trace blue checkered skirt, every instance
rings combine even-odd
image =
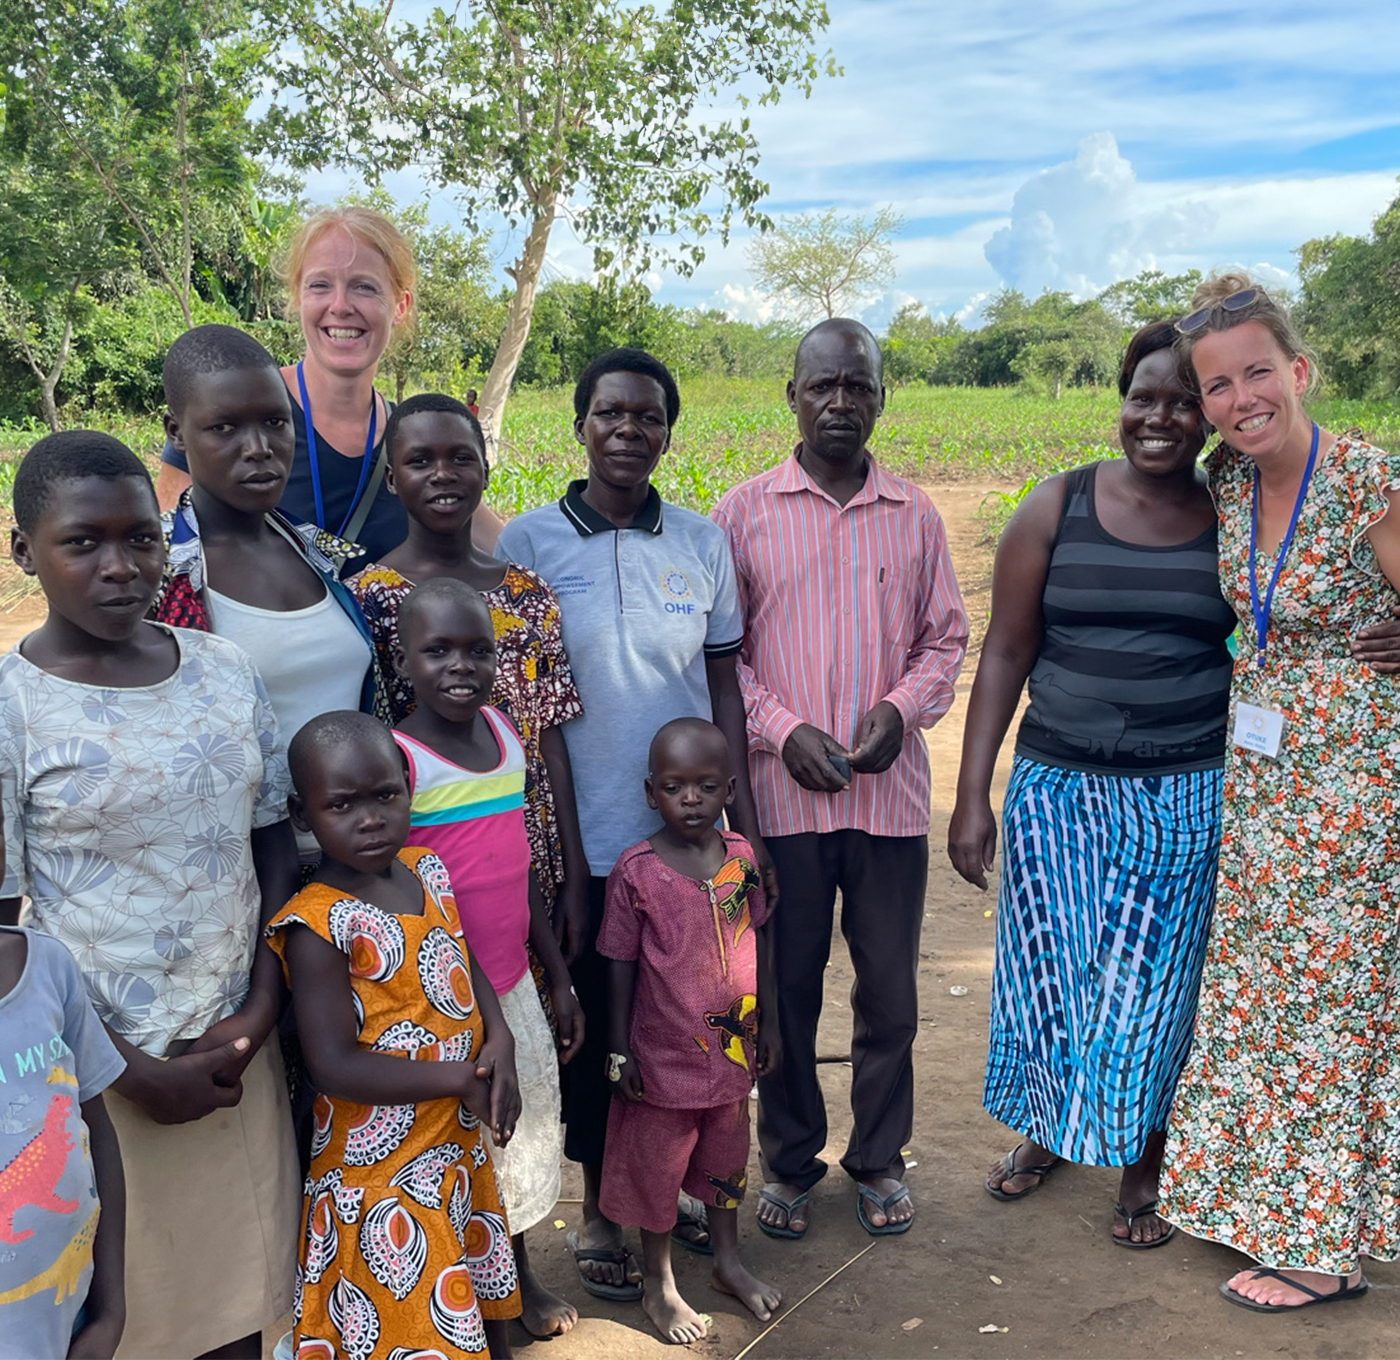
[[[1201,967],[1212,913],[1220,838],[1221,771],[1134,778],[1072,771],[1017,757],[1003,807],[1003,845],[984,1108],[1010,1128],[1078,1164],[1124,1166],[1140,1159],[1148,1133],[1165,1128],[1176,1082],[1190,1046]]]

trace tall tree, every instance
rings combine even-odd
[[[760,289],[778,299],[802,319],[829,318],[848,312],[856,303],[887,286],[895,278],[895,256],[890,240],[902,225],[902,219],[887,205],[868,220],[858,216],[842,216],[831,208],[819,214],[803,214],[783,219],[774,230],[752,237],[746,250],[749,267]]]
[[[1117,282],[1098,295],[1098,302],[1120,325],[1137,328],[1152,322],[1181,318],[1189,309],[1192,296],[1203,277],[1199,270],[1191,269],[1179,275],[1169,276],[1157,269],[1147,269],[1130,279]]]
[[[819,59],[812,42],[828,21],[821,0],[672,0],[663,9],[622,0],[467,0],[419,21],[397,20],[391,0],[261,0],[272,31],[297,49],[290,59],[278,52],[266,69],[276,89],[265,127],[268,143],[301,165],[345,164],[372,179],[413,163],[458,197],[469,227],[501,214],[525,235],[518,255],[506,271],[513,284],[503,331],[479,401],[488,435],[494,441],[525,342],[552,230],[562,216],[592,248],[597,271],[633,275],[663,261],[689,275],[705,256],[702,238],[714,230],[725,241],[735,217],[752,226],[767,222],[758,206],[768,187],[758,176],[758,145],[744,110],[752,99],[772,104],[788,87],[807,94],[821,73],[837,71],[829,54]],[[726,101],[740,106],[733,115],[713,107]]]
[[[14,0],[3,55],[30,105],[34,127],[66,153],[69,164],[98,185],[101,198],[115,205],[141,249],[145,266],[169,289],[190,325],[196,236],[231,230],[243,211],[254,168],[243,152],[251,134],[244,117],[253,89],[251,70],[260,51],[245,35],[247,19],[240,0],[86,0],[79,6],[64,0]]]
[[[1328,380],[1346,395],[1388,397],[1400,396],[1400,200],[1398,196],[1376,220],[1371,233],[1365,237],[1335,236],[1307,241],[1298,251],[1301,286],[1298,315],[1309,342],[1318,353]]]

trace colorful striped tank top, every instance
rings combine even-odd
[[[470,771],[448,760],[411,737],[395,730],[394,736],[408,763],[411,800],[411,845],[433,849],[447,868],[469,952],[477,959],[498,996],[510,990],[528,972],[529,893],[530,849],[524,821],[525,755],[517,735],[506,717],[488,705],[479,710],[489,725],[501,753],[501,761],[492,771]]]

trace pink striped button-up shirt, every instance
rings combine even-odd
[[[797,461],[801,445],[784,464],[732,488],[712,513],[728,537],[735,563],[746,631],[738,669],[747,709],[752,784],[762,835],[783,835],[851,829],[895,837],[928,833],[930,780],[926,749],[917,729],[931,727],[951,705],[969,634],[940,516],[923,491],[869,462],[866,484],[844,507],[819,488]],[[788,773],[780,754],[794,728],[808,722],[850,747],[863,714],[884,699],[897,707],[905,724],[904,746],[892,766],[881,774],[855,774],[848,790],[834,794],[805,791]]]

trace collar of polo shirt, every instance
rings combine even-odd
[[[565,494],[559,501],[560,509],[582,538],[602,532],[617,532],[618,526],[587,504],[583,496],[586,479],[579,479],[571,482]],[[628,529],[644,531],[657,537],[663,530],[662,499],[653,484],[648,489],[647,499]]]

